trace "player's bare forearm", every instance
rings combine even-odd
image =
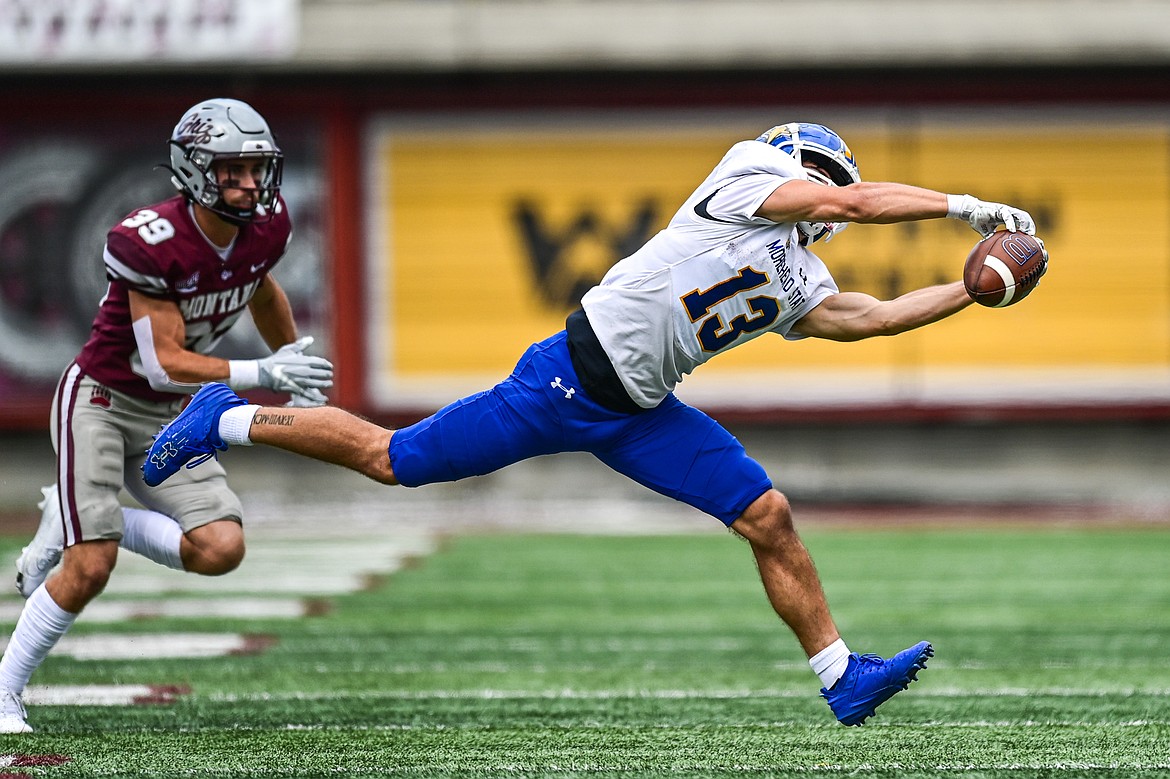
[[[946,194],[910,185],[890,182],[862,182],[844,187],[827,187],[795,179],[778,187],[757,210],[756,214],[777,222],[812,221],[841,221],[880,224],[946,217],[948,211]]]
[[[906,184],[887,182],[862,182],[852,187],[852,195],[857,201],[853,206],[856,211],[854,217],[847,220],[860,223],[885,224],[945,217],[947,213],[947,198],[943,193]]]
[[[292,343],[297,340],[297,330],[290,302],[285,292],[270,273],[248,305],[257,330],[267,345],[274,351],[286,344]]]
[[[830,296],[798,322],[793,329],[803,335],[838,341],[855,341],[871,337],[894,335],[921,327],[948,317],[967,307],[972,302],[960,281],[912,291],[889,301],[881,301],[865,293],[847,292]]]
[[[152,386],[163,391],[192,392],[203,382],[227,379],[229,372],[228,360],[191,351],[185,348],[186,327],[178,306],[173,301],[151,298],[131,290],[128,295],[134,332],[143,364]]]
[[[882,303],[883,313],[888,322],[886,330],[877,335],[892,335],[921,327],[933,323],[957,313],[970,305],[973,301],[965,290],[961,281],[947,284],[934,286],[916,290]]]

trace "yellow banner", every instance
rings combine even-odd
[[[1028,380],[1038,391],[1103,375],[1156,387],[1170,364],[1170,155],[1162,126],[1110,126],[1107,140],[1098,125],[924,125],[894,128],[879,122],[833,123],[854,150],[864,179],[900,181],[1017,205],[1031,211],[1052,258],[1049,273],[1030,298],[1006,310],[972,307],[949,320],[902,336],[849,344],[760,338],[711,362],[685,383],[718,396],[730,383],[755,385],[741,396],[764,403],[797,397],[770,382],[802,387],[808,398],[861,402],[872,396],[937,403],[949,376],[996,397],[1028,396]],[[505,376],[526,346],[562,328],[565,315],[606,269],[661,228],[732,143],[754,135],[754,129],[728,125],[685,129],[456,125],[415,129],[385,125],[371,131],[377,174],[373,184],[371,322],[375,335],[370,364],[376,401],[383,405],[464,390]],[[964,258],[979,236],[954,219],[897,225],[853,225],[819,250],[841,287],[888,298],[928,284],[960,279]]]

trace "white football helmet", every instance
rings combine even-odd
[[[271,218],[271,206],[275,203],[281,183],[283,156],[267,123],[261,115],[246,103],[235,99],[217,98],[200,102],[186,111],[169,139],[170,164],[166,166],[172,173],[172,183],[190,199],[234,223],[241,224],[257,219]],[[257,188],[257,207],[248,209],[235,208],[224,202],[213,168],[215,163],[227,159],[261,159],[266,167]]]
[[[862,181],[853,155],[843,140],[832,130],[820,124],[794,122],[773,127],[758,137],[758,140],[778,148],[790,155],[804,168],[804,173],[809,180],[829,186],[845,186]],[[827,241],[846,227],[848,223],[823,223],[801,222],[796,225],[803,238],[802,243],[810,244],[823,238]],[[805,162],[812,162],[817,168],[805,168]]]

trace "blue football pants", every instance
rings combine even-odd
[[[741,443],[713,419],[670,394],[656,407],[643,413],[623,414],[598,405],[583,391],[569,355],[564,331],[528,348],[509,377],[494,387],[450,404],[427,418],[393,433],[388,453],[398,482],[411,487],[490,473],[513,463],[536,456],[569,451],[588,451],[614,470],[659,493],[687,503],[730,525],[749,505],[773,485],[762,467],[747,455]]]

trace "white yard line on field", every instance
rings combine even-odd
[[[153,703],[173,703],[180,697],[191,692],[187,687],[125,684],[126,685],[81,685],[29,686],[25,691],[23,697],[26,704],[32,705],[123,706]]]
[[[62,638],[53,651],[56,656],[68,656],[78,660],[142,660],[168,658],[202,658],[256,653],[272,643],[264,637],[231,633],[165,633],[161,634],[110,634],[68,635]]]
[[[409,559],[429,554],[436,548],[433,537],[422,534],[376,538],[358,533],[348,537],[303,538],[291,539],[250,535],[246,558],[239,569],[223,577],[208,577],[185,574],[162,567],[134,554],[120,554],[117,568],[106,590],[107,595],[157,595],[167,593],[232,594],[293,594],[313,596],[337,595],[359,590],[368,585],[370,578],[391,573],[399,569]]]
[[[121,622],[162,617],[231,619],[294,618],[305,616],[313,607],[311,603],[300,599],[278,598],[235,597],[223,599],[191,598],[134,600],[119,600],[100,598],[88,605],[84,612],[84,622],[88,624]],[[0,602],[0,622],[14,623],[23,609],[24,600],[6,599]]]
[[[212,700],[226,701],[317,700],[352,699],[361,700],[399,699],[418,700],[526,700],[572,699],[581,700],[636,700],[640,699],[689,700],[790,699],[816,696],[815,691],[791,689],[749,690],[745,689],[701,690],[671,689],[630,690],[594,690],[560,689],[530,690],[479,688],[452,690],[392,690],[290,692],[276,693],[214,693],[207,697]],[[1058,697],[1125,698],[1137,696],[1158,698],[1170,697],[1170,689],[1120,689],[1116,690],[1086,689],[1081,690],[1042,688],[1026,691],[1013,688],[971,688],[962,690],[929,691],[916,689],[908,693],[916,698],[975,698]]]

